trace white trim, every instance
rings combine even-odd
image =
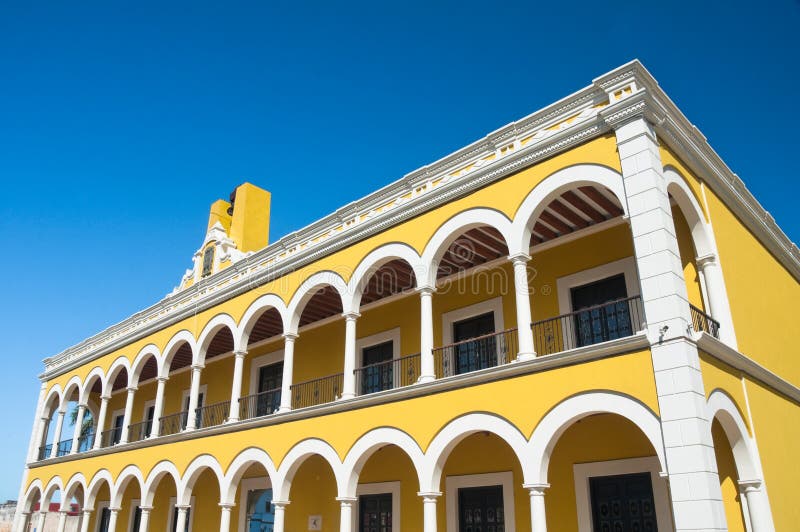
[[[258,393],[258,375],[260,368],[281,362],[284,360],[284,348],[279,349],[253,359],[252,359],[250,367],[249,388],[249,396]]]
[[[491,473],[454,476],[447,476],[445,482],[446,526],[446,532],[455,532],[459,531],[458,492],[459,488],[466,488],[502,485],[505,525],[505,530],[516,531],[515,520],[515,513],[513,481],[513,475],[512,471]]]
[[[660,476],[660,464],[657,456],[575,464],[573,469],[579,532],[593,532],[589,478],[637,473],[650,473],[656,514],[658,530],[670,530],[672,526],[672,518],[668,487],[665,479]]]
[[[358,484],[356,492],[356,501],[353,507],[352,518],[352,531],[358,530],[358,521],[360,514],[360,506],[359,498],[363,495],[371,495],[389,493],[392,499],[392,532],[400,532],[401,514],[401,481],[385,482]]]
[[[624,274],[627,297],[639,296],[640,292],[636,264],[634,257],[627,257],[622,259],[557,278],[557,289],[559,305],[559,314],[567,314],[573,312],[570,289],[581,286],[620,274]]]
[[[170,497],[169,503],[169,507],[167,515],[167,526],[166,531],[171,531],[173,524],[173,516],[175,513],[176,497]],[[189,512],[188,527],[188,532],[192,532],[193,528],[193,522],[195,511],[195,496],[190,497],[190,504],[191,508]],[[176,531],[177,532],[183,532],[181,531]]]
[[[452,325],[457,322],[473,317],[488,313],[493,312],[495,332],[504,331],[503,303],[502,295],[494,298],[485,300],[475,304],[453,310],[442,314],[442,341],[444,346],[453,343],[453,334]]]
[[[130,510],[128,518],[129,519],[127,528],[125,529],[134,532],[139,532],[133,529],[133,525],[135,514],[136,507],[141,505],[141,499],[132,499],[130,502]]]
[[[256,477],[252,478],[242,479],[239,486],[239,503],[238,532],[246,532],[244,527],[246,522],[247,508],[247,499],[249,492],[259,489],[272,489],[272,486],[269,477]],[[274,490],[273,492],[273,500],[274,498]]]
[[[110,507],[110,501],[101,501],[96,503],[95,516],[96,514],[95,525],[95,532],[101,532],[100,528],[101,520],[102,513],[103,509]]]

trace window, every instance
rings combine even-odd
[[[578,347],[590,345],[618,338],[629,336],[633,334],[630,314],[627,298],[627,291],[624,274],[620,274],[570,289],[572,309],[577,312],[574,318]]]
[[[146,406],[145,411],[145,425],[143,435],[143,437],[147,437],[151,434],[152,428],[155,412],[155,404]]]
[[[124,414],[119,414],[114,417],[113,431],[111,445],[118,444],[121,440],[122,433],[124,421]]]
[[[263,366],[258,369],[258,396],[256,404],[256,416],[262,416],[270,414],[276,411],[280,406],[283,369],[283,362]]]
[[[248,491],[247,510],[245,528],[245,532],[272,532],[274,521],[274,508],[271,503],[272,499],[272,489],[256,489]]]
[[[202,272],[201,276],[205,277],[211,274],[213,269],[214,253],[214,245],[212,244],[205,249],[203,256]]]
[[[204,397],[206,385],[204,385],[198,394],[197,407],[193,415],[195,416],[195,428],[202,428],[202,412],[201,410],[204,404]],[[184,407],[183,405],[182,429],[186,428],[188,422],[190,397],[190,391],[186,390],[183,394],[183,399]]]
[[[652,485],[649,473],[635,473],[635,474],[595,477],[589,479],[590,486],[592,513],[592,519],[594,530],[600,531],[609,530],[638,530],[655,532],[657,528],[657,523]]]
[[[503,498],[503,485],[466,488],[458,489],[459,532],[475,532],[479,531],[494,532],[505,532],[505,520]]]
[[[453,323],[453,341],[458,345],[454,345],[454,357],[456,375],[495,366],[497,366],[497,350],[494,336],[470,342],[458,343],[467,340],[485,336],[494,332],[494,316],[493,311]]]
[[[391,364],[394,352],[393,341],[390,341],[367,347],[362,348],[361,394],[368,394],[393,388],[393,364]]]
[[[382,493],[380,494],[363,495],[359,497],[359,532],[392,532],[392,493]]]
[[[109,528],[109,523],[111,514],[110,510],[106,504],[101,510],[99,515],[97,532],[108,532]]]
[[[139,532],[140,525],[141,521],[141,514],[142,516],[141,508],[139,505],[139,501],[131,501],[134,503],[135,507],[132,517],[132,521],[130,531],[133,532]]]

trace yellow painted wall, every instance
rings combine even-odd
[[[747,380],[746,387],[753,419],[753,430],[759,449],[776,530],[794,530],[800,520],[800,507],[791,495],[797,492],[796,484],[800,474],[800,462],[798,462],[798,442],[800,442],[800,406],[794,403],[753,381]]]
[[[796,301],[800,298],[800,283],[785,269],[738,219],[708,186],[704,187],[705,194],[701,193],[700,181],[668,149],[661,147],[661,154],[664,164],[670,164],[678,168],[701,201],[705,198],[720,257],[720,261],[729,297],[739,350],[796,386],[800,385],[800,366],[796,362],[796,340],[797,322],[794,310]]]
[[[673,221],[675,225],[676,233],[689,302],[696,307],[702,310],[705,310],[695,257],[697,256],[690,231],[684,215],[679,207],[673,205],[672,210]]]
[[[749,416],[746,408],[747,402],[742,384],[742,373],[703,351],[699,351],[700,357],[700,364],[703,381],[707,398],[716,390],[720,390],[729,396],[737,407],[742,418],[745,422],[749,429],[750,425]]]
[[[745,527],[738,490],[738,476],[731,448],[727,438],[719,422],[715,420],[712,424],[712,434],[719,477],[721,484],[722,495],[727,523],[729,532],[745,532]]]

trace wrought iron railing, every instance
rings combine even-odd
[[[640,296],[634,296],[583,309],[556,317],[532,323],[535,348],[537,355],[547,355],[611,340],[631,336],[641,330],[644,324],[644,312]]]
[[[303,382],[291,386],[292,406],[293,409],[306,407],[331,402],[339,398],[342,390],[343,380],[343,374],[341,373]]]
[[[450,344],[433,350],[434,366],[436,378],[446,377],[502,365],[515,360],[518,352],[517,328],[513,328]]]
[[[78,444],[78,452],[85,452],[91,450],[93,446],[95,438],[95,432],[93,428],[90,430],[88,430],[79,437]]]
[[[228,418],[230,407],[230,401],[224,401],[197,408],[196,411],[196,428],[211,427],[223,424]]]
[[[105,448],[116,444],[120,442],[121,436],[121,428],[115,428],[117,427],[103,431],[101,434],[101,447]]]
[[[357,394],[363,395],[410,385],[416,383],[420,375],[420,354],[414,354],[365,366],[355,370],[355,383]]]
[[[718,339],[719,337],[719,333],[720,323],[712,318],[711,316],[705,313],[700,309],[690,304],[690,310],[693,329],[698,332],[705,332],[713,336]]]
[[[129,425],[128,441],[133,442],[140,441],[148,438],[150,430],[152,426],[152,420],[145,420],[145,421]]]
[[[165,416],[159,418],[159,436],[165,436],[180,433],[186,426],[188,411],[182,411],[177,413]]]
[[[280,406],[281,396],[281,388],[273,389],[239,398],[239,416],[241,420],[264,416],[276,412]]]
[[[38,460],[43,460],[49,458],[52,448],[52,444],[47,444],[39,447]]]
[[[56,456],[64,456],[69,454],[71,450],[72,444],[72,438],[60,441],[57,446]]]

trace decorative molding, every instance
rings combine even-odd
[[[70,348],[44,360],[45,368],[39,379],[48,380],[186,318],[313,262],[320,258],[503,178],[527,166],[603,134],[620,122],[642,114],[655,124],[657,132],[711,187],[757,237],[796,278],[800,279],[800,252],[737,177],[713,150],[696,127],[692,125],[662,90],[655,79],[638,61],[634,60],[594,80],[592,85],[520,120],[507,125],[458,151],[408,174],[399,180],[256,252],[232,262],[231,266],[210,276]]]

